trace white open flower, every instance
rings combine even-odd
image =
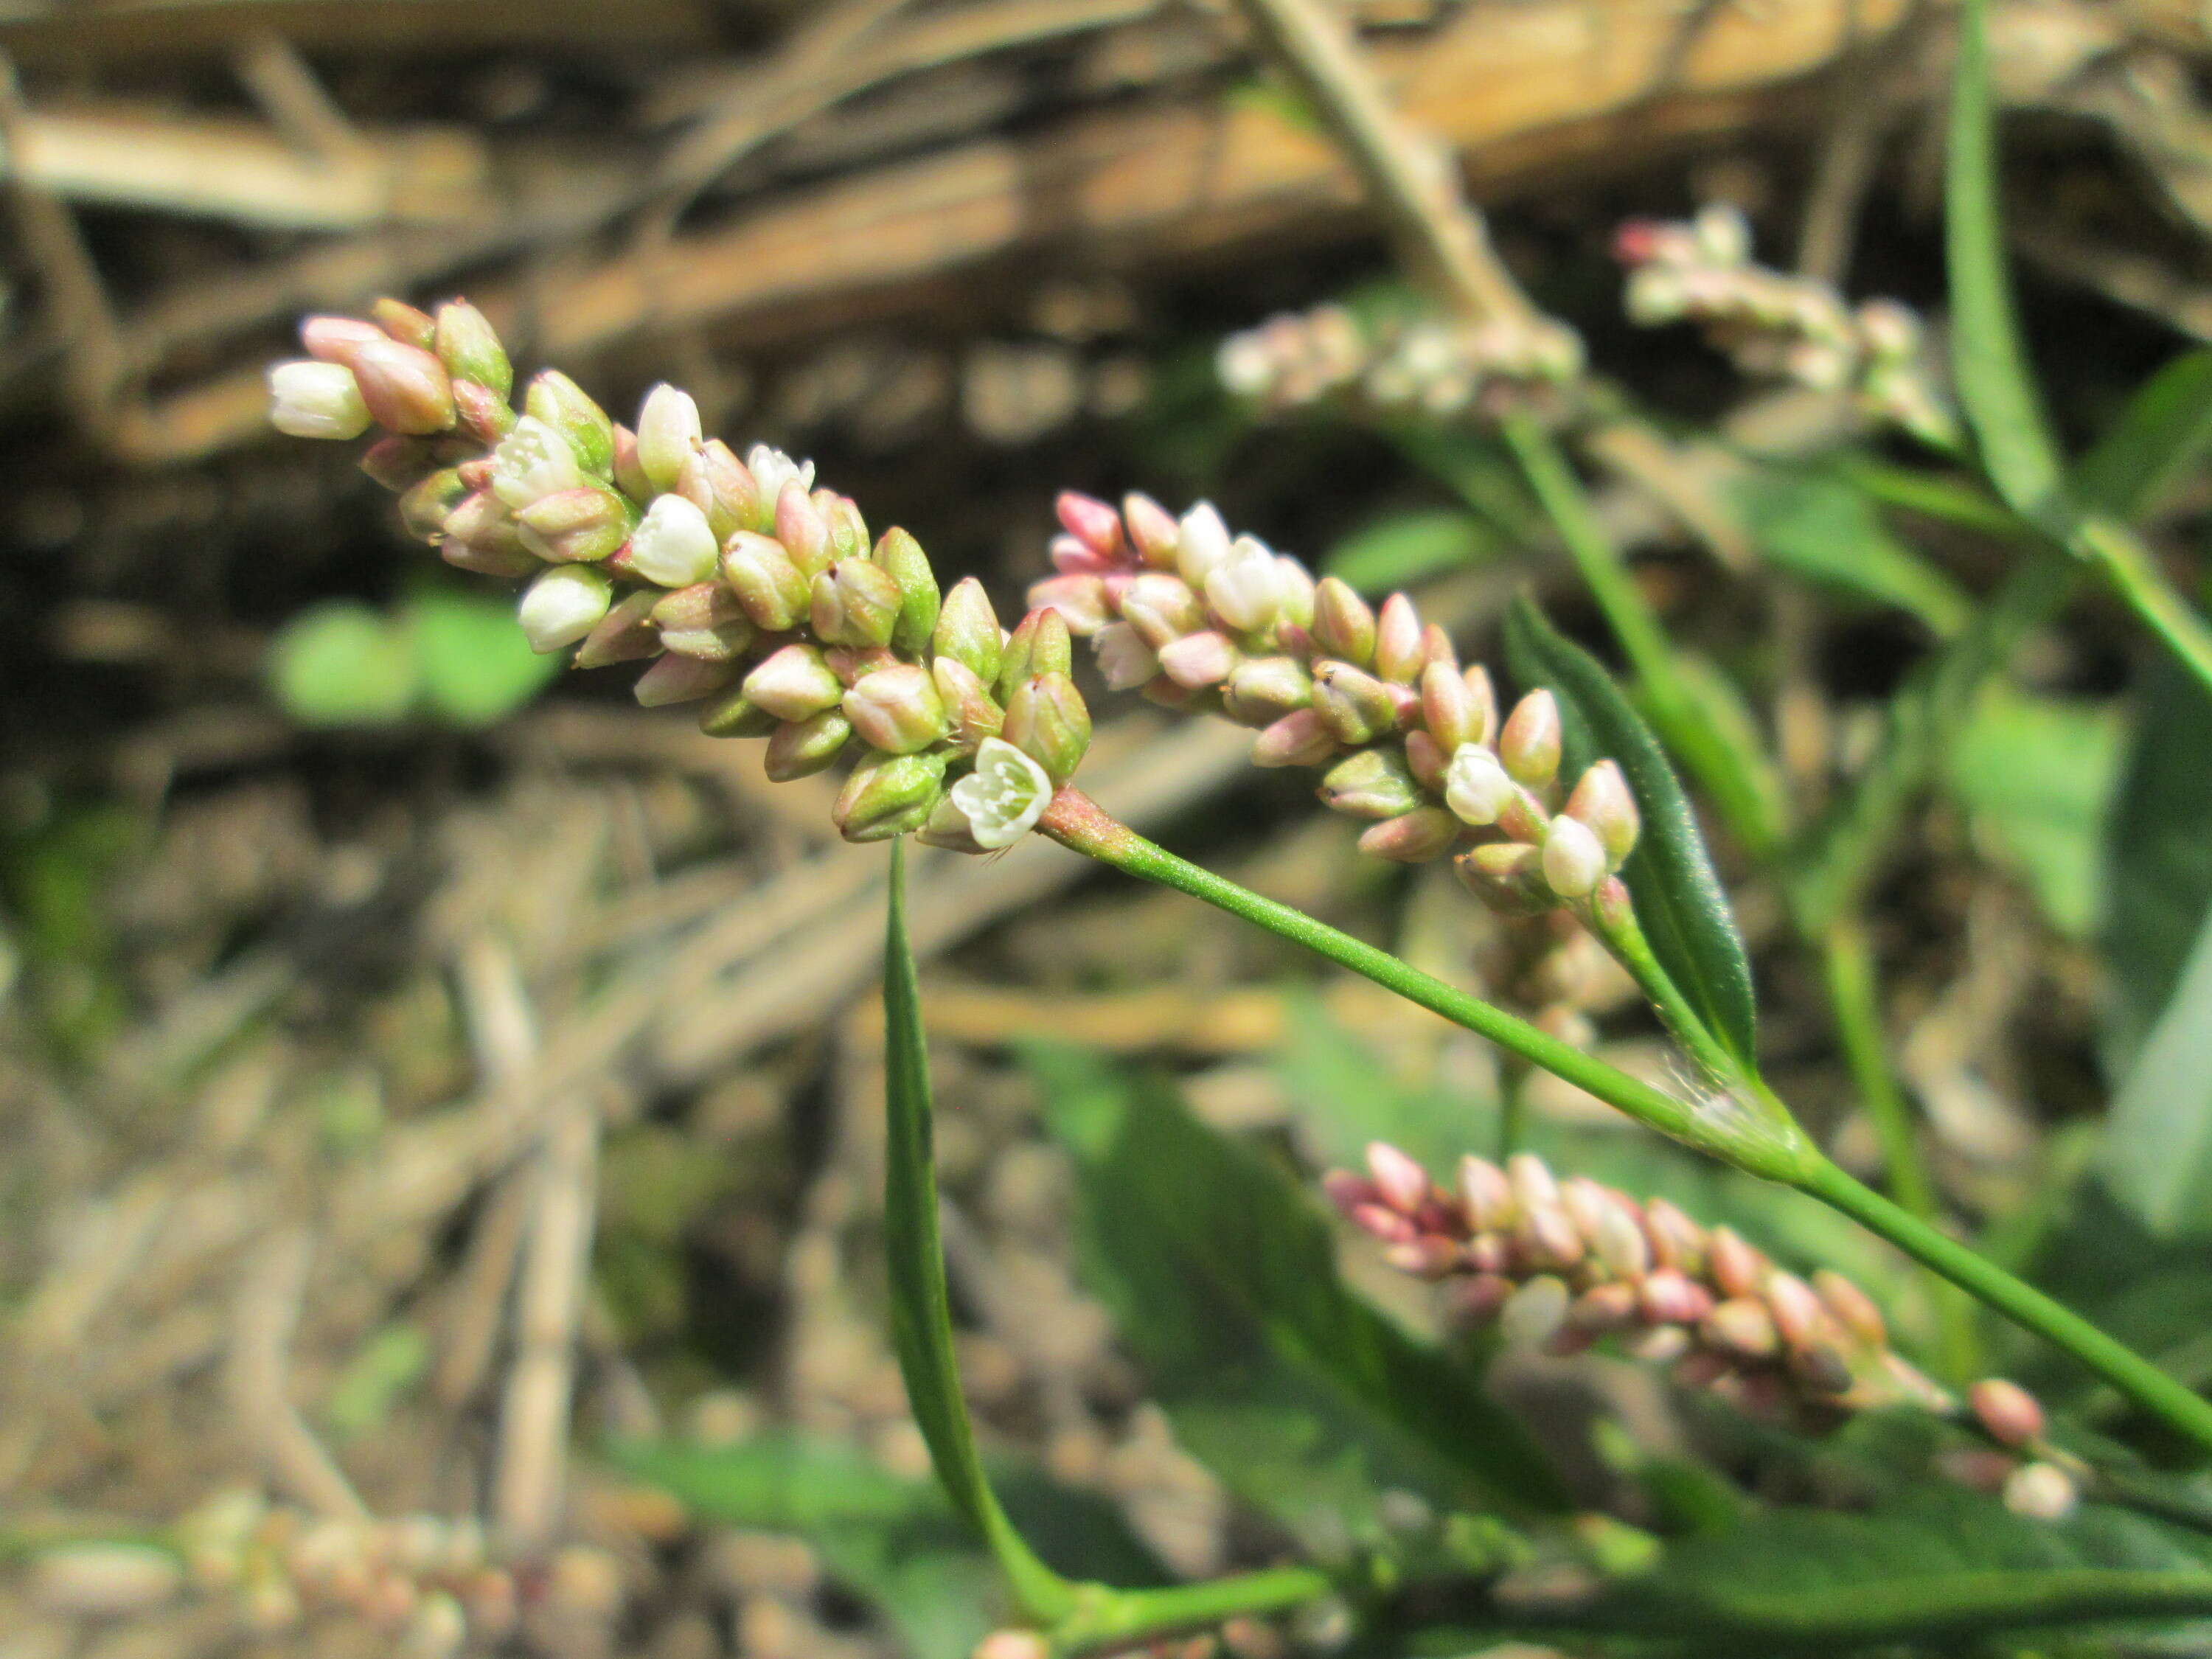
[[[520,623],[533,650],[542,655],[583,639],[605,615],[611,603],[612,581],[603,571],[587,564],[567,564],[552,567],[532,581],[521,598],[519,609]]]
[[[803,490],[812,490],[816,471],[812,460],[796,461],[786,453],[762,442],[751,446],[745,458],[746,466],[759,484],[763,500],[772,503],[779,499],[785,483],[796,478]]]
[[[641,576],[663,586],[677,589],[710,579],[717,568],[719,545],[704,513],[687,497],[672,494],[657,496],[629,538],[631,566]]]
[[[1051,779],[1038,763],[1013,744],[998,738],[988,738],[978,749],[975,770],[951,787],[950,799],[969,822],[970,837],[982,848],[997,849],[1009,846],[1034,828],[1054,793]]]
[[[1221,562],[1205,577],[1206,599],[1217,617],[1231,628],[1242,631],[1265,629],[1276,617],[1283,595],[1282,576],[1274,553],[1255,538],[1247,535],[1237,537]]]
[[[301,359],[272,367],[267,377],[271,395],[270,421],[278,430],[297,437],[346,441],[360,436],[370,424],[372,419],[351,371],[341,363]]]
[[[1200,501],[1186,512],[1180,521],[1176,556],[1177,568],[1185,581],[1193,587],[1202,589],[1209,574],[1229,556],[1231,542],[1230,532],[1218,511],[1209,502]]]
[[[558,431],[536,416],[525,415],[493,452],[491,489],[501,501],[516,512],[551,494],[582,487],[585,480],[573,448]]]
[[[1447,805],[1462,822],[1479,827],[1494,823],[1516,796],[1516,786],[1494,752],[1481,745],[1468,742],[1455,750],[1447,770],[1444,794]]]
[[[1133,690],[1149,683],[1159,672],[1158,656],[1135,628],[1126,623],[1113,623],[1098,630],[1092,641],[1097,663],[1109,689],[1115,691]]]
[[[698,448],[702,434],[701,415],[695,398],[671,384],[660,383],[649,391],[641,406],[637,429],[637,458],[640,467],[656,490],[672,490],[684,461]]]

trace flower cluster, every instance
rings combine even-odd
[[[852,500],[814,485],[814,467],[762,444],[741,458],[720,441],[704,439],[695,400],[666,384],[647,394],[635,429],[616,423],[568,377],[550,370],[531,382],[516,411],[508,357],[483,313],[459,301],[430,313],[386,299],[370,320],[317,316],[301,331],[309,357],[271,370],[272,422],[292,434],[346,441],[381,428],[363,468],[400,495],[403,520],[459,568],[529,580],[520,602],[520,625],[539,653],[573,649],[577,667],[649,659],[635,692],[647,707],[704,700],[700,726],[712,735],[766,738],[768,775],[779,781],[819,772],[851,752],[858,762],[833,811],[846,839],[866,842],[913,831],[929,842],[977,853],[1007,846],[1030,830],[1088,747],[1091,721],[1071,678],[1070,636],[1058,615],[1039,613],[1007,634],[973,578],[943,593],[920,544],[896,527],[874,539]]]
[[[1334,396],[1343,396],[1380,412],[1407,410],[1443,417],[1471,412],[1494,418],[1510,410],[1556,413],[1565,391],[1578,379],[1584,363],[1580,339],[1565,325],[1548,319],[1470,323],[1424,313],[1366,326],[1342,305],[1324,305],[1304,313],[1284,313],[1224,340],[1217,355],[1217,373],[1226,389],[1277,411],[1299,407]]]
[[[1904,1404],[1972,1424],[2000,1452],[1994,1481],[2016,1510],[2055,1519],[2072,1507],[2075,1476],[2044,1439],[2044,1415],[2034,1398],[2012,1382],[1994,1377],[1975,1384],[1963,1403],[1893,1352],[1881,1311],[1851,1280],[1824,1269],[1808,1280],[1778,1267],[1726,1225],[1705,1228],[1661,1197],[1641,1200],[1581,1176],[1560,1181],[1540,1158],[1524,1152],[1500,1167],[1472,1156],[1462,1159],[1455,1191],[1441,1188],[1412,1158],[1380,1142],[1368,1147],[1366,1174],[1332,1170],[1323,1188],[1348,1219],[1384,1243],[1392,1266],[1449,1287],[1455,1311],[1470,1321],[1496,1323],[1508,1340],[1565,1356],[1617,1336],[1633,1357],[1672,1364],[1678,1381],[1721,1395],[1750,1413],[1814,1431],[1855,1411]]]
[[[1753,263],[1749,225],[1733,205],[1715,203],[1686,223],[1632,220],[1616,233],[1614,253],[1630,271],[1624,301],[1631,319],[1644,326],[1692,320],[1747,374],[1785,379],[1819,391],[1850,390],[1868,415],[1946,447],[1958,441],[1958,422],[1923,362],[1923,331],[1917,313],[1899,301],[1876,298],[1852,309],[1829,283],[1790,275]]]
[[[270,1631],[291,1627],[309,1613],[346,1612],[396,1638],[392,1651],[416,1659],[446,1659],[469,1644],[494,1644],[514,1632],[522,1589],[515,1575],[491,1560],[483,1527],[474,1521],[418,1515],[388,1520],[313,1518],[246,1490],[218,1494],[177,1524],[177,1543],[192,1579],[204,1590],[230,1592],[255,1627]]]
[[[1300,562],[1247,535],[1232,538],[1216,510],[1202,502],[1177,519],[1145,495],[1130,495],[1121,508],[1073,493],[1061,495],[1052,556],[1060,574],[1033,586],[1029,603],[1063,617],[1074,634],[1089,636],[1110,687],[1136,690],[1167,707],[1206,709],[1259,730],[1252,757],[1260,766],[1325,767],[1319,796],[1330,808],[1370,823],[1360,848],[1397,862],[1421,862],[1456,852],[1456,868],[1471,890],[1508,915],[1627,903],[1617,872],[1640,830],[1636,803],[1617,765],[1602,761],[1587,769],[1560,805],[1561,716],[1549,691],[1530,692],[1501,720],[1492,680],[1481,665],[1462,668],[1447,634],[1423,623],[1410,599],[1395,593],[1376,610],[1337,578],[1314,579]]]

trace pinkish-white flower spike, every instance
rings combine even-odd
[[[654,499],[629,539],[629,568],[647,580],[664,587],[678,588],[709,580],[716,574],[721,551],[703,510],[681,495],[664,494]]]
[[[686,461],[702,447],[702,429],[699,408],[690,394],[664,382],[649,391],[641,410],[636,433],[636,462],[653,489],[665,492],[675,489]]]
[[[362,435],[371,424],[370,413],[351,371],[338,362],[301,360],[276,365],[269,373],[271,424],[288,435],[319,440],[350,440]]]
[[[1033,830],[1054,793],[1051,779],[1038,763],[1011,744],[993,737],[984,740],[978,749],[975,770],[951,787],[948,799],[965,819],[969,836],[981,848],[994,850],[1011,845]]]
[[[611,579],[595,566],[572,564],[550,567],[526,589],[519,605],[519,621],[533,651],[544,655],[583,640],[607,613],[613,599]]]

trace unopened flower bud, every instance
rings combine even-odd
[[[933,653],[958,660],[988,686],[995,685],[1000,676],[1005,641],[995,612],[981,582],[972,576],[962,580],[944,597],[929,642]]]
[[[1179,638],[1205,627],[1204,610],[1190,587],[1180,576],[1149,572],[1134,578],[1120,596],[1120,615],[1157,652]]]
[[[811,592],[811,622],[814,634],[826,643],[860,648],[888,645],[895,630],[903,599],[895,577],[879,566],[863,559],[847,559],[815,576]]]
[[[1700,1324],[1700,1337],[1716,1348],[1750,1359],[1771,1358],[1779,1349],[1779,1339],[1770,1311],[1764,1303],[1748,1297],[1738,1297],[1718,1304]]]
[[[425,541],[434,541],[445,533],[446,521],[471,492],[456,468],[436,471],[404,490],[398,504],[402,522],[410,533]]]
[[[1609,759],[1596,763],[1585,772],[1568,799],[1565,815],[1590,827],[1604,848],[1607,871],[1618,871],[1634,848],[1640,829],[1640,817],[1635,799],[1618,765]]]
[[[1311,705],[1314,684],[1304,666],[1288,656],[1249,659],[1237,666],[1226,684],[1225,700],[1228,711],[1242,723],[1262,726],[1293,710]]]
[[[783,633],[793,629],[811,611],[811,585],[775,539],[751,532],[739,531],[730,538],[720,560],[722,577],[757,628],[766,633]]]
[[[270,422],[279,431],[298,437],[344,441],[360,436],[371,424],[370,411],[351,371],[340,363],[307,359],[278,364],[268,373],[271,397]]]
[[[1175,518],[1152,498],[1138,492],[1125,496],[1122,509],[1127,539],[1144,564],[1152,569],[1173,569],[1181,532]]]
[[[1534,790],[1545,787],[1555,778],[1561,754],[1562,728],[1557,701],[1548,690],[1539,690],[1525,696],[1515,708],[1498,736],[1498,755],[1509,775]]]
[[[1124,550],[1121,520],[1109,504],[1077,491],[1062,491],[1055,501],[1055,513],[1065,531],[1104,560],[1117,561]]]
[[[1470,1230],[1476,1232],[1493,1231],[1509,1225],[1518,1210],[1510,1179],[1496,1165],[1470,1155],[1462,1158],[1457,1170],[1456,1193]]]
[[[513,372],[509,359],[490,323],[475,306],[459,300],[441,304],[434,317],[433,349],[453,380],[476,382],[504,401],[513,388]]]
[[[1126,623],[1113,623],[1102,629],[1091,639],[1095,657],[1110,690],[1130,690],[1144,685],[1161,672],[1158,656],[1135,629]]]
[[[632,513],[625,497],[590,484],[544,495],[514,511],[513,516],[524,545],[541,557],[553,562],[597,562],[609,557],[631,538]]]
[[[1585,1337],[1602,1336],[1626,1329],[1638,1320],[1639,1307],[1636,1286],[1617,1279],[1595,1285],[1575,1298],[1569,1308],[1566,1323],[1569,1328]]]
[[[825,709],[805,720],[781,724],[770,736],[763,757],[764,773],[772,782],[789,781],[817,773],[833,764],[853,735],[853,728],[842,709]]]
[[[455,433],[486,449],[493,447],[512,430],[518,416],[503,395],[475,380],[457,379],[451,383],[455,405]]]
[[[1255,741],[1250,758],[1255,765],[1268,768],[1307,767],[1321,764],[1339,750],[1337,738],[1316,710],[1310,708],[1291,711],[1263,729]]]
[[[574,449],[561,433],[535,416],[526,415],[493,453],[491,489],[511,510],[520,510],[541,497],[585,486],[586,480]]]
[[[799,641],[780,648],[755,666],[742,683],[747,697],[775,719],[788,721],[802,720],[825,708],[840,705],[846,690],[817,647]]]
[[[681,495],[667,494],[656,496],[630,538],[630,568],[637,574],[665,587],[677,588],[707,580],[717,572],[719,548],[704,511]]]
[[[1723,1225],[1712,1228],[1708,1238],[1708,1267],[1712,1281],[1725,1297],[1740,1298],[1756,1295],[1767,1267],[1765,1258],[1731,1229]]]
[[[673,489],[685,462],[697,451],[703,435],[697,403],[686,392],[665,382],[651,388],[641,407],[636,432],[636,463],[653,491]]]
[[[1408,685],[1417,683],[1426,663],[1423,626],[1412,601],[1402,592],[1395,592],[1385,600],[1377,617],[1375,648],[1375,672],[1386,681]]]
[[[1546,1273],[1529,1279],[1515,1290],[1498,1314],[1498,1330],[1510,1347],[1520,1350],[1534,1349],[1551,1340],[1565,1322],[1572,1295],[1561,1279]]]
[[[1455,755],[1463,746],[1487,744],[1495,708],[1486,703],[1469,678],[1447,662],[1431,662],[1423,668],[1419,681],[1422,702],[1422,726],[1447,756]]]
[[[831,550],[829,520],[806,488],[795,477],[786,481],[775,501],[775,534],[800,569],[813,577],[829,569],[838,562]]]
[[[442,559],[454,568],[477,574],[499,578],[516,578],[535,574],[544,567],[541,560],[515,542],[497,541],[477,543],[454,538],[449,534],[438,548]],[[514,532],[511,525],[507,527],[510,537]]]
[[[611,476],[613,453],[613,423],[605,412],[567,376],[556,370],[545,370],[532,380],[524,398],[526,411],[567,439],[576,461],[585,471],[603,477]]]
[[[1431,1194],[1431,1183],[1423,1167],[1402,1151],[1388,1143],[1377,1140],[1368,1142],[1364,1151],[1370,1177],[1382,1201],[1399,1212],[1411,1216],[1425,1204]]]
[[[1313,710],[1334,736],[1348,746],[1368,744],[1395,727],[1397,706],[1384,683],[1344,661],[1324,660],[1315,665]]]
[[[1054,610],[1032,610],[1026,614],[1003,645],[995,689],[1001,702],[1010,702],[1016,690],[1033,677],[1048,673],[1070,674],[1073,667],[1072,638],[1064,619]]]
[[[1358,838],[1358,849],[1364,854],[1397,863],[1416,864],[1431,860],[1448,851],[1462,830],[1458,820],[1443,808],[1425,805],[1370,826]]]
[[[1310,629],[1314,619],[1317,589],[1314,577],[1298,560],[1288,555],[1277,556],[1278,615],[1277,635],[1279,640],[1285,629]]]
[[[590,669],[651,656],[661,649],[659,631],[652,621],[652,611],[662,597],[657,591],[640,589],[617,601],[580,644],[574,660],[576,668]]]
[[[1373,660],[1378,625],[1373,611],[1354,589],[1336,576],[1322,578],[1316,586],[1312,633],[1317,646],[1328,654],[1358,668],[1366,668]]]
[[[710,701],[701,713],[700,728],[707,736],[726,738],[771,737],[783,722],[753,702],[740,684]]]
[[[1035,758],[1009,742],[994,737],[984,740],[976,753],[975,770],[952,786],[946,798],[963,823],[966,836],[981,850],[995,850],[1012,844],[1034,828],[1054,793],[1052,778]]]
[[[953,736],[965,748],[975,749],[986,738],[997,736],[1003,726],[1004,711],[983,681],[964,663],[947,654],[934,658],[929,667]]]
[[[672,653],[661,655],[647,667],[635,684],[633,695],[640,706],[647,708],[668,706],[697,700],[720,691],[730,685],[738,671],[735,662]]]
[[[439,470],[439,446],[425,439],[388,434],[370,443],[357,463],[362,471],[389,491],[403,492]]]
[[[445,431],[453,424],[456,414],[450,376],[434,354],[418,347],[388,339],[362,343],[353,353],[349,365],[362,400],[376,422],[392,431],[406,434],[428,434]]]
[[[1716,1304],[1712,1294],[1679,1269],[1662,1267],[1644,1274],[1639,1285],[1639,1299],[1644,1319],[1656,1325],[1697,1326],[1712,1311]]]
[[[873,549],[872,561],[893,577],[902,596],[890,643],[901,651],[919,655],[931,644],[942,607],[940,591],[928,557],[917,540],[905,530],[894,526],[884,532]]]
[[[664,595],[656,604],[652,613],[665,649],[676,654],[711,661],[732,661],[751,646],[757,633],[734,593],[719,581],[705,580]]]
[[[544,655],[584,639],[607,613],[611,603],[612,584],[609,577],[594,565],[572,564],[552,567],[536,579],[524,592],[519,605],[520,623],[533,650]]]
[[[842,708],[856,735],[871,748],[890,754],[909,754],[925,749],[945,736],[951,728],[945,709],[929,671],[915,665],[902,664],[865,675],[843,694]]]
[[[2026,1518],[2054,1522],[2067,1519],[2079,1504],[2080,1493],[2071,1476],[2057,1466],[2047,1462],[2034,1462],[2021,1467],[2006,1480],[2002,1491],[2002,1502],[2008,1510]]]
[[[757,483],[770,512],[779,504],[785,484],[795,479],[802,490],[811,490],[814,486],[815,469],[811,460],[798,461],[784,452],[764,443],[755,443],[743,458],[747,469]]]
[[[1810,1346],[1830,1334],[1825,1310],[1809,1285],[1794,1274],[1778,1271],[1768,1274],[1762,1292],[1782,1342],[1793,1348]]]
[[[2044,1413],[2039,1402],[2026,1390],[2006,1379],[1993,1377],[1977,1382],[1968,1391],[1968,1402],[1976,1419],[1992,1439],[2010,1449],[2027,1446],[2041,1439],[2045,1427]]]
[[[1090,744],[1092,726],[1087,707],[1072,679],[1064,672],[1038,674],[1018,689],[1007,701],[1000,736],[1040,763],[1057,785],[1063,784],[1073,775]]]
[[[1114,616],[1108,600],[1105,580],[1097,574],[1063,574],[1032,584],[1026,599],[1031,609],[1049,609],[1060,614],[1074,636],[1091,636],[1106,626]]]
[[[1682,1211],[1662,1197],[1646,1199],[1644,1207],[1647,1236],[1652,1246],[1655,1258],[1662,1267],[1673,1267],[1692,1274],[1703,1272],[1707,1243],[1705,1230]]]
[[[435,321],[428,313],[395,297],[380,297],[371,305],[371,313],[382,331],[392,339],[422,349],[428,349],[434,343]]]
[[[1193,591],[1202,591],[1209,574],[1231,556],[1231,537],[1219,514],[1209,502],[1200,501],[1187,511],[1179,522],[1176,551],[1176,570],[1182,579]]]
[[[1650,1267],[1650,1247],[1643,1228],[1621,1202],[1607,1195],[1609,1201],[1601,1209],[1588,1233],[1593,1255],[1617,1279],[1640,1279]]]
[[[1475,847],[1455,858],[1455,869],[1464,885],[1488,906],[1504,915],[1534,915],[1555,908],[1558,900],[1542,877],[1540,850],[1530,845],[1498,842]]]
[[[1542,842],[1542,866],[1546,882],[1563,899],[1580,898],[1593,891],[1607,873],[1605,849],[1594,831],[1577,819],[1562,816],[1553,820]]]
[[[924,827],[944,794],[942,780],[947,759],[942,755],[925,752],[902,755],[878,754],[863,760],[850,776],[832,808],[832,819],[848,842],[870,843]]]
[[[1481,828],[1495,823],[1517,798],[1518,791],[1496,754],[1475,743],[1463,744],[1453,755],[1446,774],[1445,800],[1454,813],[1466,823]]]
[[[871,547],[868,526],[855,501],[824,489],[814,491],[814,498],[829,527],[829,550],[833,559],[867,556]]]
[[[722,542],[739,530],[762,534],[773,529],[773,501],[763,497],[759,483],[735,453],[718,438],[706,441],[696,452],[700,472],[707,489],[708,520]]]
[[[1887,1346],[1888,1337],[1886,1320],[1871,1298],[1855,1283],[1832,1270],[1823,1268],[1813,1274],[1812,1285],[1832,1317],[1847,1332],[1863,1344],[1877,1349]]]
[[[302,346],[313,359],[349,366],[355,352],[365,343],[391,338],[373,322],[351,317],[331,315],[313,315],[303,319],[299,331]]]
[[[1176,684],[1190,690],[1200,690],[1227,681],[1242,661],[1242,654],[1227,635],[1213,630],[1204,630],[1180,638],[1162,647],[1158,654],[1160,667]]]
[[[1401,757],[1385,749],[1362,750],[1334,765],[1326,775],[1317,793],[1330,809],[1354,817],[1375,819],[1392,818],[1423,805],[1422,793]]]
[[[1207,605],[1227,629],[1243,632],[1263,631],[1276,618],[1281,599],[1281,579],[1275,554],[1253,537],[1241,535],[1233,542],[1227,555],[1206,575],[1203,589]]]

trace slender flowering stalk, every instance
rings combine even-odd
[[[1070,635],[1058,611],[1040,611],[1008,635],[973,578],[944,593],[919,543],[896,527],[873,540],[853,501],[816,485],[813,465],[760,444],[744,455],[703,434],[696,403],[673,386],[653,388],[633,429],[616,423],[567,377],[550,370],[529,384],[517,410],[508,358],[483,313],[459,301],[429,313],[384,300],[372,319],[311,317],[301,331],[309,357],[271,370],[272,422],[294,435],[348,441],[380,426],[362,466],[399,495],[402,520],[459,568],[528,580],[519,604],[520,625],[539,653],[572,651],[576,667],[643,660],[635,695],[647,706],[697,702],[708,734],[766,738],[766,770],[780,781],[855,762],[833,812],[842,835],[863,842],[913,831],[933,844],[979,854],[1006,847],[1029,831],[1088,748],[1091,717],[1071,678]]]
[[[1738,209],[1715,203],[1686,222],[1631,220],[1617,234],[1614,252],[1630,271],[1624,301],[1631,320],[1647,326],[1692,320],[1747,374],[1787,379],[1818,391],[1850,391],[1869,417],[1896,425],[1939,448],[1954,450],[1961,441],[1958,419],[1926,364],[1921,322],[1909,306],[1879,298],[1850,308],[1831,283],[1790,275],[1753,263],[1749,227]]]
[[[1315,580],[1301,563],[1247,535],[1233,537],[1214,508],[1202,501],[1176,519],[1146,495],[1131,495],[1121,508],[1072,492],[1059,501],[1063,531],[1051,548],[1060,574],[1033,586],[1030,604],[1060,614],[1072,632],[1090,637],[1109,684],[1171,707],[1209,711],[1258,730],[1252,757],[1258,765],[1322,768],[1320,799],[1334,810],[1368,823],[1358,845],[1373,855],[1410,864],[1451,855],[1464,884],[1505,914],[1538,915],[1565,906],[1595,921],[1626,915],[1628,895],[1616,875],[1638,837],[1638,807],[1616,764],[1601,760],[1563,788],[1560,712],[1550,691],[1530,692],[1501,719],[1487,670],[1462,665],[1448,635],[1422,620],[1409,597],[1395,593],[1377,611],[1338,578]]]
[[[1501,1167],[1472,1156],[1462,1159],[1453,1189],[1442,1188],[1406,1153],[1379,1141],[1368,1146],[1366,1172],[1330,1171],[1323,1189],[1348,1219],[1382,1243],[1390,1265],[1442,1287],[1460,1318],[1497,1327],[1509,1341],[1564,1356],[1613,1339],[1634,1358],[1670,1364],[1679,1382],[1719,1395],[1753,1415],[1812,1432],[1831,1428],[1854,1412],[1901,1405],[1919,1407],[1978,1431],[2000,1455],[1961,1465],[1960,1473],[2001,1490],[2015,1510],[2056,1519],[2072,1509],[2081,1466],[2047,1444],[2041,1407],[2017,1384],[1994,1377],[1975,1384],[1963,1399],[1937,1384],[1893,1351],[1881,1313],[1856,1284],[1827,1269],[1804,1279],[1778,1267],[1729,1227],[1704,1227],[1664,1199],[1639,1200],[1581,1176],[1561,1180],[1534,1153],[1516,1153]]]
[[[1364,321],[1342,305],[1328,304],[1302,313],[1283,313],[1224,340],[1217,355],[1217,373],[1227,390],[1277,412],[1332,399],[1382,415],[1411,412],[1431,416],[1499,416],[1513,411],[1559,417],[1567,412],[1585,363],[1580,338],[1566,325],[1549,317],[1499,318],[1477,323],[1426,312]]]

